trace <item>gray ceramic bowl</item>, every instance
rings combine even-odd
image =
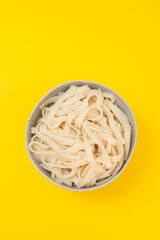
[[[133,153],[136,143],[137,135],[137,131],[136,122],[133,114],[130,108],[123,98],[113,90],[105,86],[95,82],[77,80],[75,81],[70,81],[62,84],[56,87],[47,93],[39,102],[35,107],[32,112],[28,121],[26,131],[26,145],[28,154],[33,164],[40,173],[50,181],[55,184],[65,189],[71,190],[74,191],[84,191],[93,190],[104,186],[108,184],[118,177],[123,171],[126,167]],[[118,105],[128,117],[131,125],[132,126],[132,130],[131,145],[128,157],[120,170],[115,176],[112,176],[107,179],[101,184],[97,186],[88,187],[82,188],[79,189],[75,187],[71,187],[64,184],[60,184],[55,181],[51,178],[51,173],[41,167],[39,163],[34,156],[32,152],[29,151],[28,146],[29,143],[31,138],[31,127],[35,126],[38,119],[40,118],[41,114],[40,105],[41,105],[47,100],[52,97],[56,95],[60,92],[65,91],[73,84],[78,86],[87,85],[91,88],[95,89],[99,88],[103,91],[107,91],[114,94],[115,97]]]

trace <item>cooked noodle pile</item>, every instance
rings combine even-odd
[[[33,136],[29,144],[29,148],[34,154],[40,163],[42,167],[51,172],[52,178],[59,183],[63,183],[70,186],[81,187],[97,185],[109,177],[116,174],[120,169],[124,161],[127,157],[130,149],[131,129],[128,118],[116,105],[115,97],[111,94],[107,92],[103,92],[99,89],[91,89],[86,85],[80,87],[72,86],[65,92],[60,92],[59,95],[51,98],[41,106],[42,116],[38,121],[36,127],[32,127],[31,132]]]

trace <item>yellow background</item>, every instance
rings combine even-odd
[[[132,1],[104,1],[98,0],[82,1],[48,1],[9,1],[5,0],[0,2],[0,132],[0,189],[1,193],[0,200],[0,239],[11,239],[15,240],[24,239],[148,239],[157,239],[159,234],[160,173],[159,142],[160,137],[159,124],[160,115],[159,110],[160,97],[159,89],[160,73],[159,69],[160,59],[160,6],[159,1],[136,0]],[[138,129],[138,136],[136,148],[132,158],[125,171],[113,182],[104,188],[93,191],[79,193],[67,191],[55,186],[43,177],[33,166],[27,154],[25,144],[25,131],[28,118],[36,103],[50,90],[62,82],[76,79],[91,80],[107,85],[119,93],[130,105],[135,115]]]

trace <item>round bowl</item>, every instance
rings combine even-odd
[[[72,81],[66,82],[54,88],[45,95],[38,103],[33,110],[28,121],[26,131],[26,136],[25,136],[27,151],[30,158],[33,164],[36,168],[43,176],[56,185],[65,189],[71,190],[74,191],[87,191],[92,190],[103,187],[110,183],[114,180],[123,172],[131,158],[132,155],[136,144],[137,136],[137,128],[135,118],[131,109],[124,99],[118,94],[115,91],[108,87],[98,83],[89,81],[75,80],[76,81]],[[31,128],[35,126],[37,122],[37,120],[41,117],[41,113],[40,106],[50,98],[56,95],[60,92],[63,92],[67,90],[71,85],[76,85],[78,86],[87,85],[91,88],[96,89],[100,88],[102,91],[106,91],[112,93],[116,97],[116,101],[118,105],[118,106],[128,117],[132,128],[131,143],[130,150],[128,156],[119,172],[114,176],[112,176],[106,179],[103,183],[98,185],[99,186],[94,186],[81,188],[71,187],[64,184],[60,184],[55,181],[55,180],[51,178],[51,176],[50,172],[41,167],[39,162],[36,159],[33,153],[29,151],[28,145],[31,139]]]

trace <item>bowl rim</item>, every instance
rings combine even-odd
[[[64,189],[72,191],[78,191],[78,192],[95,190],[99,188],[103,187],[107,185],[116,179],[125,169],[130,161],[131,158],[135,149],[136,144],[137,140],[137,126],[135,118],[133,112],[128,104],[116,91],[111,88],[107,86],[93,81],[81,80],[70,80],[72,81],[67,81],[61,84],[60,84],[53,88],[44,95],[38,102],[32,111],[29,118],[27,122],[25,136],[25,142],[27,150],[28,155],[31,161],[34,166],[38,171],[41,174],[47,179],[54,184]],[[28,147],[27,138],[28,140],[27,136],[29,129],[29,123],[32,116],[37,108],[44,99],[51,93],[58,88],[62,87],[66,85],[67,85],[68,88],[71,85],[78,84],[80,83],[84,83],[84,85],[94,84],[97,85],[97,88],[100,87],[106,88],[106,92],[108,90],[112,92],[121,99],[123,103],[127,106],[133,119],[134,127],[134,135],[135,133],[133,145],[129,152],[130,154],[129,159],[128,157],[125,161],[125,165],[123,164],[121,168],[117,174],[110,177],[106,182],[102,182],[102,184],[96,185],[89,187],[80,188],[72,187],[68,186],[64,184],[61,184],[57,182],[50,177],[50,178],[44,173],[39,169],[31,155]]]

